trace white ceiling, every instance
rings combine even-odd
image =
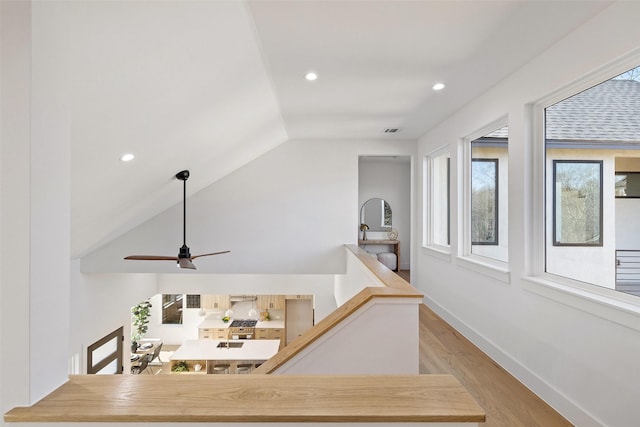
[[[390,138],[414,139],[504,78],[608,5],[608,1],[461,1],[203,1],[156,1],[60,2],[70,33],[68,43],[60,48],[60,58],[69,58],[72,152],[72,257],[81,256],[182,200],[180,186],[172,177],[180,169],[190,169],[189,193],[196,192],[290,138],[345,139]],[[137,159],[126,165],[117,159],[125,152],[134,152]],[[304,80],[305,72],[315,70],[320,78],[314,82]],[[442,92],[431,91],[431,86],[441,80],[448,85]],[[383,134],[384,128],[401,128],[397,134]]]

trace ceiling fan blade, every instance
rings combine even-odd
[[[202,254],[194,256],[191,257],[192,260],[201,257],[215,255],[223,254],[231,252],[228,250],[226,251],[224,251],[212,253]]]
[[[176,261],[179,259],[176,257],[164,256],[142,255],[133,255],[123,258],[126,260],[165,260]]]
[[[191,259],[187,258],[179,258],[178,261],[179,267],[185,269],[196,269],[195,265],[192,263]]]
[[[133,255],[123,258],[126,260],[160,260],[177,261],[178,267],[186,269],[197,269],[191,260],[201,257],[228,253],[231,251],[224,251],[191,256],[189,247],[186,244],[186,182],[190,174],[188,170],[184,170],[177,173],[175,177],[183,182],[183,245],[179,250],[178,257],[146,255]]]

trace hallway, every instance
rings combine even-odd
[[[507,427],[530,426],[551,427],[572,425],[552,408],[534,394],[453,328],[423,303],[420,307],[420,374],[452,374],[458,379],[486,412],[486,427]]]

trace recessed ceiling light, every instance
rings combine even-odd
[[[309,81],[313,81],[317,80],[318,76],[316,72],[310,71],[305,75],[305,79]]]
[[[439,91],[445,88],[445,84],[440,82],[435,84],[434,84],[432,88],[435,91]]]
[[[128,153],[121,156],[120,160],[124,162],[128,162],[134,159],[135,157],[133,154],[129,153]]]

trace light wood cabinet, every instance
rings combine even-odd
[[[207,328],[199,328],[199,339],[213,339],[213,329]]]
[[[280,347],[281,349],[284,345],[284,336],[285,338],[284,329],[282,328],[269,328],[269,339],[273,339],[274,340],[279,339],[280,341]]]
[[[307,295],[299,294],[297,295],[287,295],[286,294],[285,299],[290,300],[290,299],[307,300],[311,300],[313,299],[313,295]]]
[[[228,328],[199,328],[199,339],[209,339],[226,340],[228,337]]]
[[[269,328],[256,328],[255,331],[255,339],[269,339]]]
[[[257,307],[260,309],[271,309],[284,310],[285,306],[285,295],[258,295],[256,301]]]
[[[225,310],[229,309],[231,304],[229,295],[201,295],[201,307],[204,309],[221,310]]]

